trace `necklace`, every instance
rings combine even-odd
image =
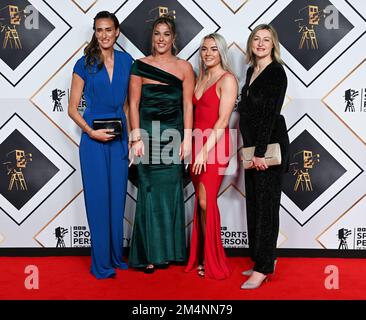
[[[211,77],[210,80],[208,77],[207,80],[206,79],[205,84],[203,88],[203,92],[204,94],[206,90],[216,82],[217,82],[217,80],[221,77],[223,73],[222,72],[219,76],[215,76],[217,75]],[[212,79],[214,79],[214,81],[209,81]]]
[[[251,85],[255,80],[263,71],[264,70],[265,70],[268,65],[272,63],[272,61],[270,62],[260,69],[260,67],[258,66],[254,67],[254,70],[252,75],[251,80],[249,85]]]

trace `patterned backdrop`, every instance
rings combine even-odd
[[[258,23],[272,23],[279,33],[282,53],[289,82],[283,113],[286,119],[290,138],[291,166],[284,183],[280,213],[279,248],[311,249],[366,249],[366,176],[364,171],[366,164],[366,61],[365,57],[366,3],[361,0],[147,0],[0,0],[0,248],[47,247],[90,247],[90,235],[85,213],[78,152],[80,131],[66,114],[73,66],[91,37],[93,17],[101,10],[115,12],[121,24],[122,33],[116,45],[117,49],[127,51],[136,59],[148,54],[150,46],[148,34],[151,23],[159,14],[168,12],[175,16],[178,32],[179,57],[190,61],[197,72],[199,43],[204,35],[217,31],[225,37],[229,45],[231,63],[242,87],[247,66],[245,62],[245,43],[250,32]],[[222,226],[222,240],[226,248],[244,248],[248,247],[245,204],[244,171],[238,164],[238,156],[234,153],[218,196]],[[129,181],[125,219],[125,246],[129,245],[133,224],[137,188]],[[188,240],[192,223],[194,192],[192,184],[187,182],[184,191]],[[231,129],[237,129],[238,115],[234,110],[230,123]],[[82,113],[86,106],[82,98],[78,109]],[[239,148],[242,144],[240,136],[233,134]]]

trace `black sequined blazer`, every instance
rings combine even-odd
[[[284,117],[280,114],[284,99],[287,87],[287,79],[285,71],[282,65],[273,60],[257,77],[249,87],[249,83],[254,69],[252,66],[247,69],[246,81],[241,93],[241,100],[238,107],[240,115],[240,129],[242,134],[245,147],[255,146],[255,157],[263,157],[267,148],[267,144],[272,143],[279,142],[281,146],[281,151],[283,159],[283,165],[287,168],[289,143],[286,125]]]

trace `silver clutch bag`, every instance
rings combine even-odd
[[[265,153],[265,160],[267,165],[270,166],[280,165],[281,163],[281,153],[280,144],[278,143],[272,143],[274,144],[269,144],[267,145],[267,149]],[[241,156],[244,168],[245,169],[250,169],[252,165],[252,159],[254,155],[255,148],[254,146],[252,147],[248,147],[244,148],[244,146],[241,150]]]

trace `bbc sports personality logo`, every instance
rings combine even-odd
[[[87,225],[74,225],[67,228],[61,226],[57,226],[54,230],[54,234],[56,243],[56,248],[73,247],[71,248],[82,247],[91,247],[90,231]]]

